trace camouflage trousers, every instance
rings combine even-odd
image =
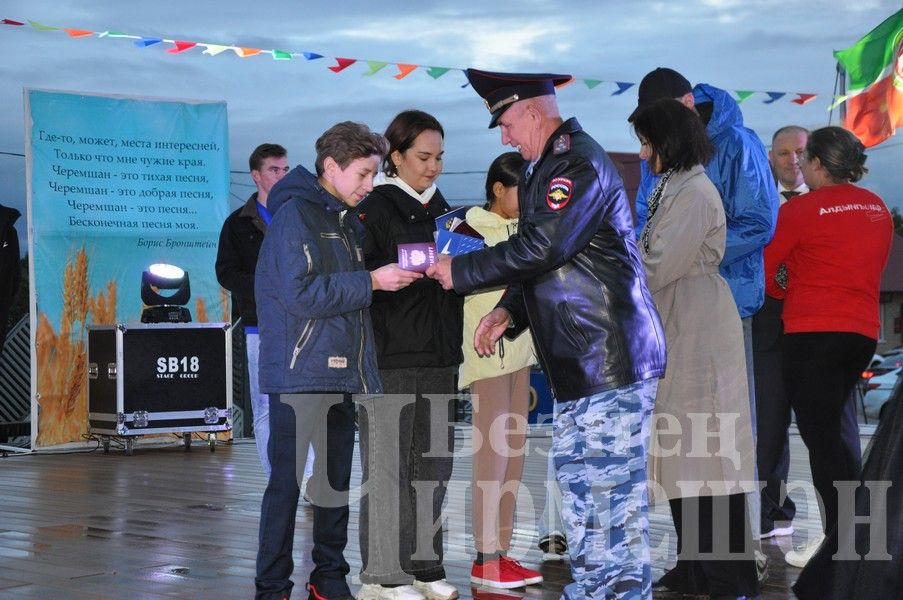
[[[559,486],[562,494],[562,517],[568,541],[573,583],[565,587],[562,599],[651,599],[651,567],[648,532],[646,464],[652,414],[658,379],[651,379],[572,401],[556,403],[554,416],[552,452]]]

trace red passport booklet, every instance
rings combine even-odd
[[[437,253],[435,243],[408,243],[406,244],[398,244],[398,263],[401,268],[409,271],[424,272],[437,261]]]

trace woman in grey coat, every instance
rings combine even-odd
[[[667,496],[678,537],[678,563],[658,582],[669,589],[689,594],[709,594],[711,598],[756,596],[758,589],[752,537],[746,514],[745,494],[753,489],[754,453],[741,322],[728,285],[718,271],[724,254],[726,230],[724,208],[718,192],[703,169],[713,149],[697,113],[674,99],[664,99],[642,110],[632,122],[642,145],[640,155],[660,179],[650,198],[648,219],[640,235],[640,248],[650,289],[664,325],[668,366],[657,392],[648,468],[654,496]]]

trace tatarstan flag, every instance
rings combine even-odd
[[[859,40],[856,44],[844,50],[834,52],[834,56],[847,72],[849,79],[847,92],[848,96],[844,126],[858,136],[866,147],[874,146],[893,135],[896,127],[903,126],[903,8]]]

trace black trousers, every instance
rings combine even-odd
[[[859,481],[861,469],[861,460],[858,427],[851,427],[844,415],[850,408],[852,390],[875,351],[877,341],[856,333],[840,332],[785,333],[783,359],[785,390],[796,417],[801,436],[808,449],[813,482],[823,507],[821,515],[825,533],[837,523],[837,495],[834,481]],[[855,416],[855,404],[852,409]]]
[[[760,593],[754,554],[754,546],[747,516],[745,494],[735,494],[726,496],[709,496],[681,498],[669,500],[671,512],[678,538],[678,561],[676,567],[665,574],[660,581],[670,590],[687,594],[703,595],[754,596]]]

